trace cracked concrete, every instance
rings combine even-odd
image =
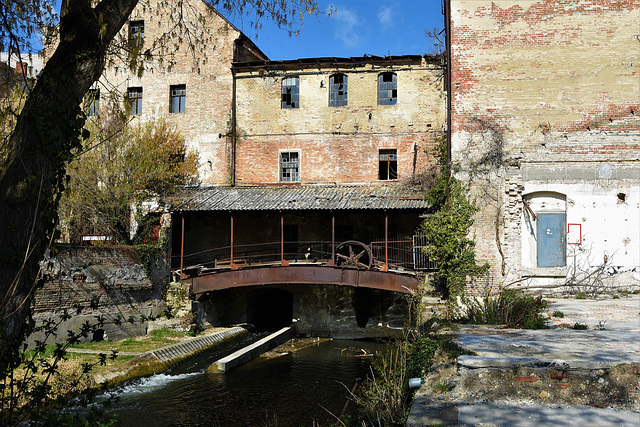
[[[407,426],[444,425],[513,426],[545,425],[578,425],[591,426],[610,425],[631,426],[640,425],[640,295],[629,295],[614,299],[585,300],[571,299],[547,299],[550,330],[514,330],[492,326],[462,325],[457,332],[457,340],[462,347],[475,352],[475,356],[462,356],[454,363],[435,366],[416,395]],[[587,325],[587,330],[572,330],[576,323]],[[562,312],[565,317],[553,317],[553,312]]]

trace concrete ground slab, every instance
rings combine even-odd
[[[636,427],[640,425],[640,413],[633,411],[618,411],[606,408],[581,407],[539,406],[480,404],[462,405],[458,407],[458,425],[465,426],[511,426],[528,427],[551,426],[579,426],[584,427],[613,426]]]
[[[640,294],[597,300],[569,299],[547,299],[551,330],[511,330],[493,326],[461,325],[457,332],[457,340],[462,347],[475,352],[476,356],[461,356],[451,368],[439,367],[417,393],[406,426],[453,425],[496,426],[640,426],[640,378],[638,367],[640,363]],[[451,392],[439,392],[434,384],[450,386]],[[573,330],[575,323],[587,325],[587,330]],[[563,317],[552,317],[553,312],[562,312]],[[452,370],[453,374],[443,374],[447,370]]]

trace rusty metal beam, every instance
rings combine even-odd
[[[371,288],[406,293],[411,293],[420,284],[420,279],[414,276],[377,271],[352,269],[322,266],[293,265],[286,267],[279,266],[250,268],[219,272],[192,278],[192,292],[197,295],[218,290],[240,287],[279,284],[324,284]]]

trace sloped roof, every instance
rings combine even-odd
[[[424,198],[424,192],[396,185],[353,186],[300,186],[229,186],[184,188],[172,199],[173,211],[253,211],[324,210],[394,210],[411,209],[426,210],[430,206]]]

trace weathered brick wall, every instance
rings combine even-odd
[[[564,194],[567,201],[567,223],[582,223],[595,238],[591,255],[598,259],[615,252],[620,266],[629,270],[640,266],[640,254],[627,243],[629,238],[638,248],[640,177],[640,45],[638,38],[640,23],[640,0],[607,1],[603,0],[495,0],[465,1],[451,0],[452,86],[452,144],[459,177],[471,180],[473,194],[482,208],[474,225],[479,258],[491,262],[494,284],[511,282],[522,276],[523,242],[527,231],[522,223],[522,198],[535,192],[554,191]],[[616,193],[626,193],[625,210],[616,208]],[[534,271],[536,275],[545,275],[544,271]]]
[[[95,323],[95,316],[103,315],[107,323],[104,328],[111,338],[140,333],[144,334],[147,322],[146,317],[158,317],[163,311],[162,292],[163,284],[169,283],[169,268],[164,254],[153,258],[147,262],[143,261],[141,254],[127,247],[56,247],[53,255],[42,263],[46,279],[44,286],[36,291],[34,307],[34,318],[37,322],[47,318],[58,318],[65,310],[73,316],[70,322],[66,322],[59,334],[63,340],[66,336],[64,329],[78,330],[82,322],[87,321]]]
[[[380,149],[396,149],[398,156],[398,180],[408,179],[421,172],[432,160],[433,139],[442,132],[445,121],[445,96],[443,92],[441,71],[433,58],[404,63],[363,63],[347,66],[325,64],[264,70],[241,70],[237,72],[237,88],[238,158],[236,175],[238,184],[279,183],[279,150],[300,150],[300,183],[362,183],[378,181],[378,154]],[[391,71],[397,74],[398,105],[377,105],[377,81],[379,73]],[[348,76],[348,106],[329,107],[329,77],[339,72]],[[281,80],[289,76],[298,76],[300,80],[300,107],[293,109],[281,109]]]
[[[200,178],[204,184],[226,184],[230,183],[232,94],[233,80],[230,66],[234,58],[234,46],[241,33],[215,11],[201,1],[195,1],[184,7],[184,25],[190,32],[190,38],[183,35],[180,41],[175,37],[165,42],[167,55],[159,45],[154,45],[170,27],[172,20],[177,19],[176,1],[139,4],[130,17],[131,21],[144,20],[144,50],[149,49],[153,58],[144,61],[144,71],[140,74],[135,70],[129,70],[127,63],[114,58],[103,74],[99,86],[114,90],[124,95],[129,87],[143,87],[142,115],[137,119],[144,120],[162,117],[175,126],[184,136],[190,149],[198,151],[200,159]],[[186,85],[185,113],[170,113],[170,85]],[[120,35],[121,40],[126,40],[128,33],[128,24],[124,25]]]

